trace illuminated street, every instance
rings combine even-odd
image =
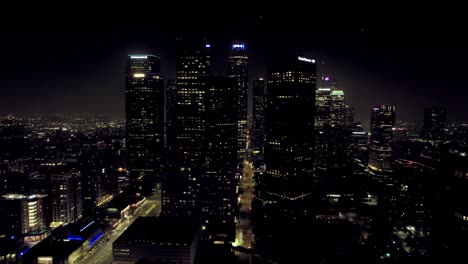
[[[240,211],[239,218],[236,229],[236,239],[234,245],[239,246],[250,249],[253,245],[253,241],[254,237],[252,230],[251,221],[251,203],[254,197],[255,183],[253,178],[254,174],[251,162],[245,162],[243,174],[240,184],[240,192],[239,197]]]
[[[123,222],[119,224],[115,231],[109,230],[105,235],[102,240],[93,247],[91,251],[85,254],[84,258],[79,261],[74,262],[76,263],[89,264],[107,264],[112,263],[112,244],[139,216],[149,217],[150,216],[159,216],[161,208],[160,200],[155,196],[151,196],[137,211],[135,217],[128,220],[124,220]]]

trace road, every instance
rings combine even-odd
[[[105,234],[101,240],[92,248],[90,252],[83,256],[81,260],[73,262],[79,264],[108,264],[112,263],[112,245],[115,240],[140,216],[159,216],[161,209],[160,199],[155,196],[148,198],[146,202],[136,211],[135,216],[130,219],[124,220],[119,224],[115,231],[111,230]]]
[[[244,169],[241,181],[240,182],[240,194],[238,200],[240,204],[240,210],[239,219],[236,228],[236,237],[234,245],[243,247],[248,249],[252,248],[253,244],[253,233],[251,223],[251,209],[252,211],[251,203],[254,197],[255,183],[253,178],[254,172],[252,167],[252,163],[246,161],[244,164]]]

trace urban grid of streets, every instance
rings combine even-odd
[[[135,216],[120,223],[116,229],[108,231],[98,243],[89,251],[84,253],[78,260],[73,263],[77,264],[108,264],[112,263],[113,256],[112,247],[113,242],[140,216],[157,216],[160,214],[161,208],[160,200],[158,196],[150,196],[147,200],[141,207],[137,209]],[[252,163],[246,161],[244,164],[244,169],[239,188],[240,192],[239,197],[240,210],[239,217],[236,227],[236,237],[234,245],[248,249],[252,249],[254,238],[251,223],[251,203],[254,197],[255,184],[253,179],[254,173]]]

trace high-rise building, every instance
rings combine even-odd
[[[266,124],[265,163],[267,169],[260,180],[260,195],[267,200],[298,200],[310,194],[314,177],[313,171],[314,151],[314,121],[316,78],[316,67],[315,60],[300,56],[291,56],[284,59],[277,58],[269,64],[268,73]]]
[[[343,127],[345,123],[345,111],[344,92],[341,90],[333,90],[330,94],[330,101],[331,99],[330,108],[330,123],[332,127],[338,126]]]
[[[189,37],[182,37],[177,40],[176,55],[176,67],[177,79],[175,97],[175,102],[169,102],[174,111],[169,116],[174,135],[173,140],[169,137],[170,156],[175,156],[170,162],[173,166],[164,176],[162,183],[162,214],[171,216],[184,215],[192,215],[198,211],[197,197],[200,185],[199,181],[203,172],[205,135],[206,127],[206,83],[210,65],[210,46],[204,38]]]
[[[319,130],[323,128],[326,124],[330,124],[330,120],[331,96],[331,88],[327,87],[323,87],[325,88],[317,88],[316,91],[315,108],[316,106],[316,115],[315,128]]]
[[[350,128],[354,123],[354,117],[355,113],[354,111],[354,107],[349,105],[345,105],[344,108],[344,127],[346,128]]]
[[[395,123],[395,107],[391,106],[381,105],[382,106],[371,107],[371,114],[370,136],[369,145],[369,159],[368,166],[372,171],[381,172],[387,172],[391,171],[392,153],[392,149],[393,133],[392,129]]]
[[[160,72],[160,61],[159,57],[152,55],[129,55],[127,63],[126,74],[126,113],[127,167],[130,174],[130,185],[132,192],[147,195],[151,193],[156,183],[158,182],[163,165],[162,156],[164,148],[164,79]]]
[[[238,135],[237,130],[238,118],[237,109],[239,106],[234,98],[239,94],[236,78],[220,76],[212,76],[207,79],[206,104],[206,116],[207,120],[205,148],[205,160],[204,165],[205,171],[200,178],[200,193],[199,197],[201,204],[201,216],[208,235],[203,237],[218,241],[228,241],[233,242],[235,234],[235,219],[237,204],[237,195],[236,191],[237,181],[236,176],[238,160],[237,159],[237,141]]]
[[[238,95],[237,104],[239,105],[238,110],[239,119],[238,120],[238,157],[241,162],[245,157],[247,129],[248,96],[248,62],[247,47],[245,43],[240,42],[236,42],[232,44],[231,55],[229,58],[228,69],[228,76],[233,77],[237,79],[239,92]]]
[[[351,156],[354,162],[356,162],[364,167],[368,162],[368,157],[369,153],[368,148],[368,133],[364,131],[360,123],[355,123],[348,127],[351,134],[349,139],[350,143]]]
[[[67,172],[58,174],[52,174],[51,181],[52,189],[51,193],[52,199],[52,218],[53,224],[70,223],[77,221],[82,215],[82,201],[81,178],[80,172],[76,171]]]
[[[439,140],[443,139],[444,135],[444,130],[446,126],[446,108],[438,108],[432,107],[434,108],[424,108],[423,137],[430,140]]]
[[[252,119],[252,138],[251,136],[252,144],[252,148],[255,160],[263,160],[264,156],[265,129],[264,127],[265,117],[266,98],[264,81],[262,77],[257,80],[254,80],[253,85],[253,96]]]
[[[4,235],[9,237],[12,236],[27,236],[36,233],[44,232],[46,229],[43,207],[43,199],[46,195],[32,195],[28,196],[20,194],[8,194],[0,197],[0,236]]]

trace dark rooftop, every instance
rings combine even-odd
[[[56,240],[50,237],[49,237],[39,243],[32,248],[28,253],[29,256],[46,256],[65,257],[69,256],[73,252],[78,249],[82,245],[83,241],[67,240]]]
[[[165,243],[181,243],[190,245],[192,242],[199,228],[199,223],[195,220],[191,218],[181,217],[139,217],[113,244],[142,244]]]

